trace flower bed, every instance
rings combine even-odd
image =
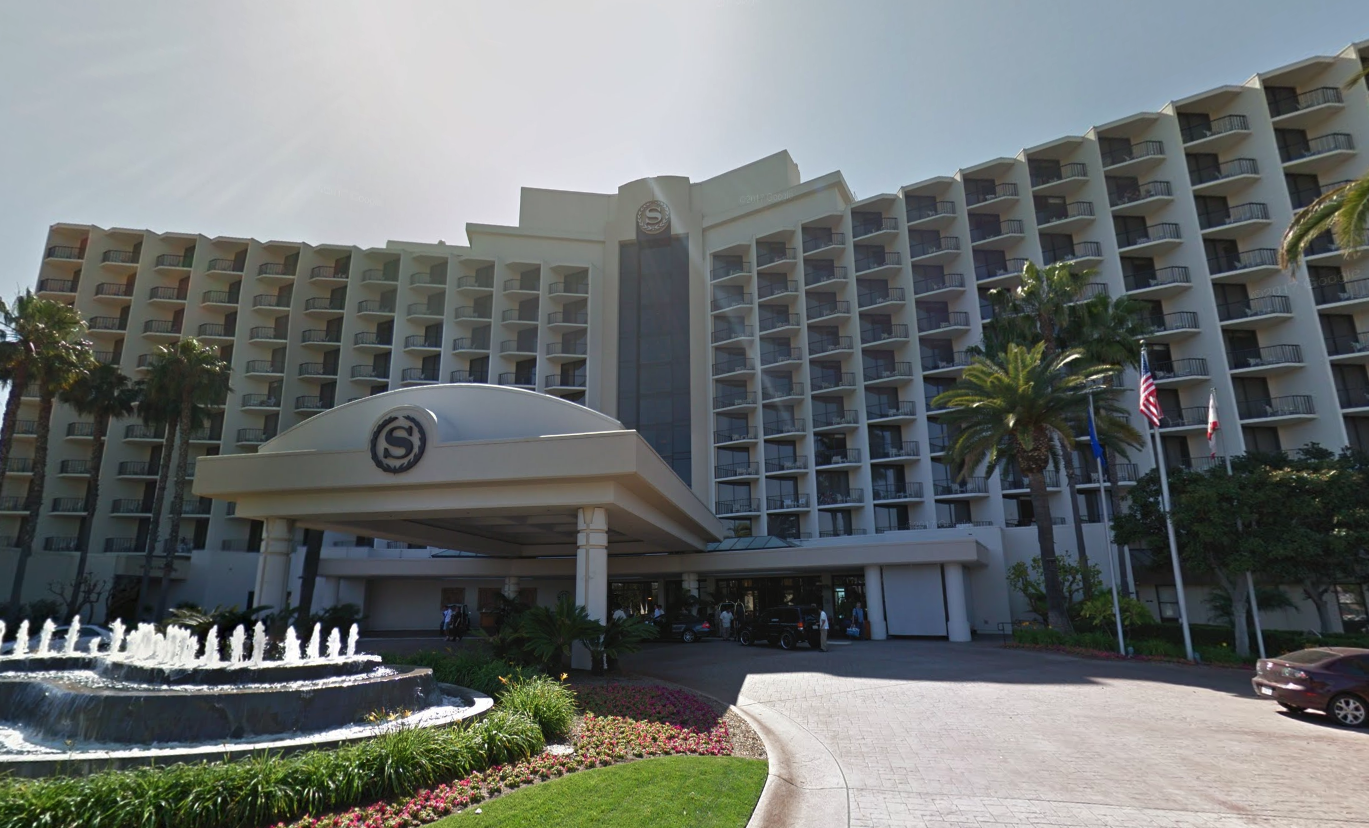
[[[576,771],[644,757],[683,754],[718,756],[731,754],[731,741],[727,726],[709,704],[688,692],[652,685],[606,685],[577,689],[577,699],[586,712],[571,740],[576,752],[566,755],[542,754],[523,761],[492,767],[454,782],[423,790],[408,799],[378,803],[323,817],[307,817],[291,823],[280,823],[277,828],[415,828],[507,791]]]

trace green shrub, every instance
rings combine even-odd
[[[510,685],[539,675],[540,671],[530,668],[517,666],[482,653],[466,652],[455,654],[439,651],[422,651],[409,654],[381,654],[386,663],[420,666],[432,668],[436,681],[467,687],[498,699],[509,686],[499,680],[504,678]]]
[[[1148,639],[1134,639],[1130,641],[1128,646],[1133,650],[1134,654],[1143,656],[1185,658],[1186,654],[1182,646],[1163,640],[1146,638]]]
[[[495,709],[469,730],[482,745],[484,757],[489,765],[504,764],[527,758],[543,750],[546,745],[537,721],[522,713],[499,709]]]
[[[548,677],[537,677],[512,683],[500,699],[500,707],[507,711],[522,713],[537,722],[545,739],[550,740],[562,738],[570,732],[575,713],[575,701],[573,693],[563,683]]]
[[[1016,628],[1013,633],[1014,642],[1030,645],[1062,645],[1066,643],[1066,637],[1064,633],[1048,628]]]

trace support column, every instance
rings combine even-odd
[[[575,592],[576,603],[585,607],[590,618],[604,623],[608,618],[607,528],[607,512],[603,507],[583,507],[578,510],[578,529]],[[591,669],[590,651],[577,643],[572,649],[572,667],[579,669]]]
[[[871,629],[870,640],[883,640],[887,639],[881,567],[874,565],[865,566],[865,587],[866,609]]]
[[[269,606],[278,612],[287,606],[289,590],[291,556],[293,549],[294,521],[286,518],[267,518],[264,523],[255,589],[255,600],[258,606]]]
[[[963,566],[959,563],[948,563],[943,565],[947,600],[948,634],[950,642],[971,642],[971,635],[965,593],[965,583]]]
[[[503,596],[511,600],[517,600],[519,589],[519,577],[515,575],[505,576],[502,592]]]
[[[700,593],[699,586],[699,579],[697,573],[682,573],[683,589],[684,592],[699,598]]]

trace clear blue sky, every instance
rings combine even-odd
[[[524,3],[389,2],[366,4],[331,0],[317,3],[5,3],[0,6],[0,206],[0,294],[34,282],[46,225],[58,221],[377,246],[390,238],[463,242],[465,222],[515,223],[520,185],[611,192],[622,182],[655,173],[705,178],[781,149],[789,149],[806,178],[841,169],[858,196],[883,191],[1089,127],[1313,54],[1332,53],[1369,34],[1364,0],[1093,0],[844,2]]]

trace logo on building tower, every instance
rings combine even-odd
[[[382,418],[374,428],[370,441],[370,451],[373,462],[383,472],[394,474],[403,473],[414,467],[421,460],[427,446],[427,431],[419,417],[409,413],[391,413]]]
[[[656,235],[667,229],[670,223],[670,212],[668,206],[662,201],[656,199],[645,203],[637,211],[636,220],[639,230],[645,235]]]

